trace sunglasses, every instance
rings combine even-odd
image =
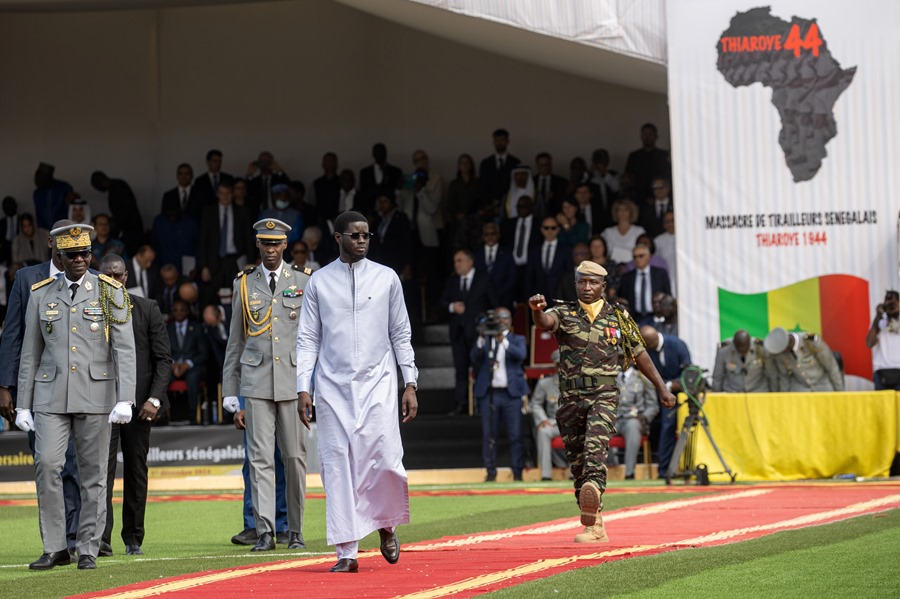
[[[359,231],[354,233],[341,233],[342,236],[349,236],[353,240],[359,240],[360,238],[368,240],[374,237],[374,233],[368,232],[360,233]]]
[[[73,261],[80,257],[85,260],[89,259],[91,255],[91,250],[82,250],[78,251],[66,251],[62,252],[69,260]]]
[[[295,250],[291,253],[294,254],[305,254],[309,252],[306,250]]]
[[[559,228],[556,226],[542,226],[542,230],[556,230]]]

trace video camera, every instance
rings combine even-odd
[[[682,370],[680,378],[681,381],[682,391],[689,397],[688,404],[690,414],[697,414],[702,406],[709,383],[704,374],[709,372],[694,364],[687,364],[682,366]]]
[[[495,336],[503,332],[503,327],[494,310],[488,310],[479,316],[476,325],[476,330],[478,335],[487,337],[490,336]]]

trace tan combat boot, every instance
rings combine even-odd
[[[580,521],[583,526],[590,527],[595,524],[600,507],[601,498],[599,489],[595,483],[589,481],[584,483],[579,492],[579,506],[581,514]]]
[[[609,541],[601,516],[597,513],[596,523],[592,526],[586,526],[583,532],[576,535],[573,542],[580,543],[601,543]]]

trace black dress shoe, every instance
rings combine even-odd
[[[113,550],[110,543],[101,540],[98,553],[98,556],[102,557],[106,557],[113,556]]]
[[[289,535],[288,531],[283,531],[281,532],[277,532],[275,536],[276,542],[278,544],[289,544]]]
[[[306,547],[301,533],[297,532],[290,532],[289,536],[288,549],[302,549]]]
[[[624,478],[626,480],[634,480],[635,477],[634,474],[626,474]]]
[[[140,545],[126,545],[126,555],[145,555],[141,549]]]
[[[72,563],[69,552],[67,549],[50,553],[45,553],[37,560],[29,565],[29,569],[36,570],[49,570],[56,566],[68,565]]]
[[[496,482],[496,473],[488,473],[485,479],[485,482]]]
[[[330,572],[345,573],[352,573],[358,571],[358,561],[355,559],[348,559],[340,559],[330,570]]]
[[[514,473],[513,478],[514,481],[520,482],[523,480],[522,475],[522,473]]]
[[[251,528],[252,529],[246,529],[231,538],[231,543],[238,545],[254,545],[258,540],[258,536],[256,530]]]
[[[260,535],[256,544],[251,550],[253,552],[270,551],[275,549],[275,540],[270,532],[266,532]]]
[[[81,570],[92,569],[96,569],[96,561],[94,557],[89,555],[81,555],[78,560],[77,568]]]
[[[394,532],[390,532],[386,529],[379,529],[379,533],[381,540],[380,549],[383,556],[389,564],[395,564],[398,562],[400,554],[400,545],[399,540],[396,534],[396,529]]]

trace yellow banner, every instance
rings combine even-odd
[[[829,478],[843,474],[870,477],[887,476],[896,452],[900,451],[900,394],[893,391],[867,392],[813,393],[707,394],[704,408],[710,431],[726,462],[740,481],[764,481]],[[695,447],[693,465],[705,463],[711,473],[724,470],[703,429],[697,426],[694,433]],[[679,411],[679,433],[688,414],[687,405],[682,405]],[[710,475],[712,481],[728,481],[726,475]]]

